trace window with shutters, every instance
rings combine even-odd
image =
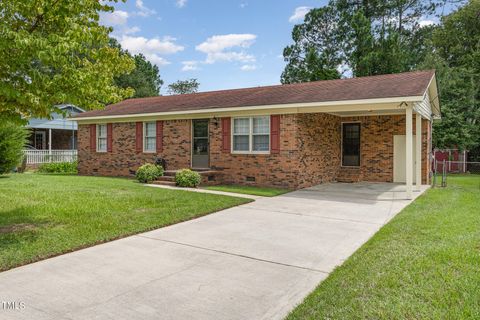
[[[261,153],[267,154],[270,150],[270,116],[259,116],[257,117],[241,117],[232,119],[232,153]]]
[[[146,152],[155,152],[156,150],[156,122],[144,122],[143,129],[143,151]]]
[[[98,124],[96,128],[96,151],[99,152],[107,152],[107,125],[105,124]]]

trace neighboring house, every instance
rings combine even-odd
[[[212,183],[228,183],[300,188],[326,182],[341,181],[407,182],[407,193],[410,197],[414,182],[425,183],[429,182],[432,118],[441,116],[434,70],[357,78],[198,93],[192,94],[131,99],[109,106],[103,110],[92,111],[76,115],[79,126],[79,173],[85,175],[128,176],[142,164],[153,161],[157,156],[166,160],[168,169],[193,168],[207,168],[221,172]],[[423,133],[415,137],[416,132]]]
[[[33,165],[48,162],[72,161],[76,159],[77,139],[77,125],[76,121],[66,119],[86,111],[71,104],[67,104],[57,106],[62,113],[52,113],[50,119],[38,119],[36,118],[30,119],[26,127],[30,129],[31,134],[28,140],[28,147],[25,151],[27,158],[27,164]]]

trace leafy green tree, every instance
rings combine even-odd
[[[28,131],[23,127],[17,125],[10,122],[4,121],[0,121],[0,174],[4,174],[9,172],[17,166],[21,161],[23,157],[23,149],[27,142]]]
[[[303,23],[295,26],[292,33],[293,44],[284,49],[284,57],[287,64],[281,78],[282,83],[298,82],[327,79],[340,77],[333,72],[342,66],[351,71],[353,76],[363,76],[401,72],[416,69],[424,59],[427,51],[424,44],[431,35],[432,27],[419,25],[421,18],[435,13],[437,6],[436,0],[371,0],[367,1],[353,0],[331,0],[325,7],[313,9],[307,14]],[[316,63],[308,63],[308,59],[313,51],[318,58]],[[320,70],[327,70],[332,72],[317,72]],[[457,0],[444,0],[441,2],[449,2]],[[319,76],[314,78],[311,74]]]
[[[133,94],[133,90],[118,88],[114,83],[113,78],[132,70],[135,64],[129,56],[120,55],[119,50],[108,45],[110,28],[99,25],[99,12],[113,11],[113,7],[106,5],[103,1],[93,0],[72,1],[68,0],[38,0],[34,1],[0,1],[0,117],[17,120],[21,117],[48,117],[54,110],[56,105],[67,102],[89,109],[99,108],[108,103],[117,102]]]
[[[135,90],[133,98],[147,97],[159,95],[160,89],[163,84],[163,81],[160,76],[158,67],[147,60],[143,54],[139,54],[132,57],[129,52],[122,49],[120,45],[115,38],[110,38],[110,46],[119,49],[121,53],[130,56],[135,62],[135,68],[131,73],[123,74],[115,78],[115,83],[118,87],[126,89],[131,88]]]
[[[480,147],[480,0],[470,0],[466,5],[443,18],[440,25],[434,30],[432,38],[432,50],[425,60],[422,68],[435,68],[437,71],[442,111],[442,121],[434,123],[434,146],[441,148],[450,148],[455,146],[478,151]]]
[[[423,30],[432,28],[420,25],[420,18],[434,14],[437,7],[437,0],[372,0],[368,1],[348,0],[332,0],[330,5],[335,7],[339,14],[338,32],[340,41],[345,44],[344,58],[351,67],[354,76],[361,76],[402,72],[414,69],[424,59],[425,53],[419,45],[430,34]],[[450,2],[453,0],[438,0],[444,2]]]
[[[286,47],[283,53],[284,58],[287,64],[281,78],[282,83],[291,83],[320,80],[335,79],[339,78],[340,74],[337,70],[342,61],[340,54],[340,48],[337,39],[335,24],[338,18],[333,7],[328,6],[311,10],[305,17],[305,23],[294,26],[292,33],[294,44]]]
[[[173,95],[178,94],[183,94],[196,93],[198,90],[200,83],[196,80],[198,79],[188,79],[186,80],[179,80],[173,83],[168,85],[168,93]]]

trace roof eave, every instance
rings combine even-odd
[[[118,120],[128,118],[143,118],[159,116],[160,117],[165,116],[206,114],[213,113],[221,115],[222,114],[227,114],[230,112],[268,110],[315,107],[359,105],[395,103],[407,102],[417,102],[423,100],[423,96],[403,96],[399,97],[351,100],[343,100],[305,103],[278,104],[270,105],[248,106],[221,108],[212,107],[210,108],[179,111],[160,112],[152,113],[141,113],[117,115],[95,116],[88,117],[83,114],[78,117],[68,118],[68,119],[80,122],[84,121],[101,120]]]

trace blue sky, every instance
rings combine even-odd
[[[162,79],[166,82],[162,88],[162,94],[166,94],[166,85],[180,79],[197,78],[201,85],[200,91],[278,84],[285,64],[282,57],[283,48],[291,42],[291,30],[295,23],[300,23],[308,8],[323,6],[327,1],[313,0],[222,0],[128,0],[127,3],[115,3],[115,12],[101,15],[101,22],[114,28],[113,35],[119,40],[123,47],[134,53],[142,52],[152,62],[159,66]]]
[[[283,48],[291,43],[291,32],[294,25],[302,22],[305,15],[311,8],[325,6],[328,0],[127,0],[126,2],[114,3],[115,12],[101,14],[101,23],[114,28],[113,36],[118,39],[122,46],[133,54],[142,53],[153,63],[159,66],[161,76],[164,82],[161,93],[166,94],[168,84],[178,80],[197,78],[200,83],[200,91],[204,91],[278,84],[285,65],[282,55]],[[434,17],[427,17],[420,20],[421,25],[436,23],[438,19]],[[447,6],[445,13],[452,10],[451,6]]]

